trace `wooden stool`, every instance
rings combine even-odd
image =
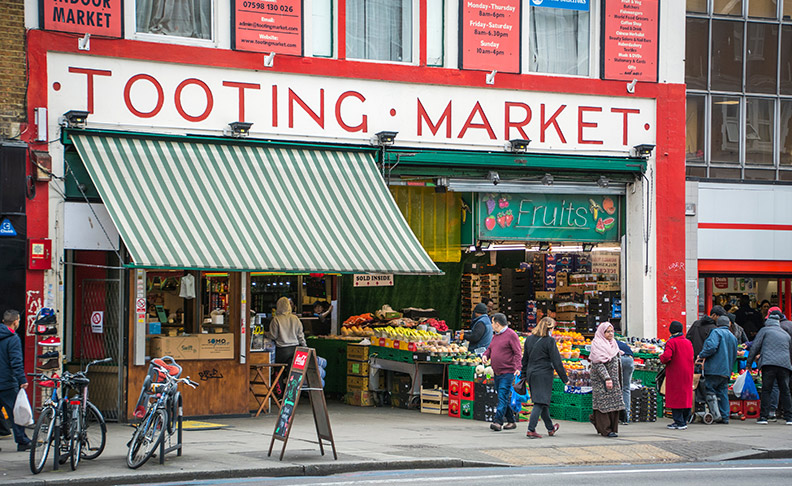
[[[282,363],[268,363],[264,364],[252,364],[250,369],[255,369],[255,376],[249,382],[249,388],[251,393],[259,404],[258,410],[255,416],[258,417],[268,402],[268,399],[272,398],[280,409],[282,405],[279,399],[273,394],[274,390],[274,384],[278,382],[287,365]],[[267,378],[263,374],[264,371],[268,371],[271,369],[277,369],[276,377],[269,384]],[[263,386],[266,393],[262,394],[255,391],[254,386]]]

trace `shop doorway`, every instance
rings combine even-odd
[[[88,374],[90,381],[90,400],[97,406],[108,421],[119,421],[124,393],[123,386],[125,382],[123,378],[122,354],[120,344],[123,340],[123,329],[121,325],[119,288],[121,280],[113,279],[83,279],[82,284],[81,311],[75,326],[74,361],[83,369],[91,360],[113,358],[109,364],[91,367]]]

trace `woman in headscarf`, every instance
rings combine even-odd
[[[686,429],[691,410],[693,395],[694,356],[692,344],[683,334],[684,326],[678,321],[673,321],[669,327],[671,336],[665,345],[665,349],[659,360],[666,365],[665,384],[665,406],[672,410],[673,423],[668,425],[668,429],[677,429],[682,430]]]
[[[614,337],[615,332],[611,323],[603,322],[597,329],[595,336],[592,342],[589,358],[591,362],[591,374],[593,413],[590,419],[599,434],[605,437],[618,437],[619,413],[624,407],[620,380],[622,375],[619,347]]]
[[[535,431],[540,417],[541,417],[550,436],[554,436],[559,428],[559,424],[553,424],[549,414],[549,406],[551,402],[554,369],[562,381],[566,384],[568,380],[556,343],[552,336],[552,331],[557,323],[553,318],[543,317],[525,341],[522,359],[522,376],[526,379],[533,404],[528,426],[527,437],[532,439],[543,437]]]
[[[269,332],[269,336],[276,344],[275,362],[290,365],[293,359],[295,352],[297,346],[306,346],[302,323],[296,315],[292,313],[292,306],[289,298],[285,297],[281,297],[276,304],[276,312],[270,324]],[[288,376],[288,370],[287,370],[282,376]]]

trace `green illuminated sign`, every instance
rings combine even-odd
[[[564,242],[589,242],[618,241],[621,233],[620,220],[620,208],[621,200],[620,196],[533,194],[480,194],[476,216],[478,239],[486,241],[541,241]]]

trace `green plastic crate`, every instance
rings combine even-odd
[[[475,375],[475,367],[473,366],[449,365],[448,370],[448,379],[453,380],[474,381]]]
[[[657,398],[657,414],[658,418],[662,418],[664,415],[664,396],[658,393]]]
[[[375,354],[377,358],[400,362],[413,363],[414,359],[413,357],[414,353],[410,351],[378,346],[371,346],[369,353],[370,355]]]
[[[552,391],[555,392],[563,392],[564,390],[564,386],[563,381],[557,378],[553,378]]]
[[[585,394],[563,393],[560,395],[560,399],[559,404],[563,405],[567,407],[585,408],[592,409],[592,393]]]
[[[657,372],[655,371],[635,370],[633,373],[633,380],[640,380],[643,385],[651,387],[655,386],[656,382]]]
[[[564,419],[569,421],[584,422],[589,421],[589,417],[592,413],[592,409],[576,406],[565,406],[564,409]]]
[[[550,415],[552,418],[564,420],[565,418],[565,408],[563,405],[551,403],[550,408],[549,406]]]
[[[468,419],[472,420],[474,413],[474,400],[461,400],[460,413],[460,418],[464,419]]]

